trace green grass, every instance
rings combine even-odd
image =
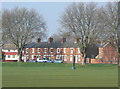
[[[76,66],[76,70],[72,70],[72,64],[67,64],[63,63],[59,64],[55,63],[19,63],[7,62],[9,63],[4,63],[2,64],[3,74],[3,87],[117,87],[118,85],[118,69],[117,65],[111,64],[90,64],[83,66],[81,64],[77,64]]]

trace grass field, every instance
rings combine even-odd
[[[3,74],[3,87],[117,87],[118,85],[118,66],[114,64],[90,64],[83,66],[81,64],[77,64],[76,66],[76,70],[72,70],[72,64],[67,64],[63,63],[59,64],[53,63],[15,63],[12,62],[8,63],[4,63],[2,64]]]

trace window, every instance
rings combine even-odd
[[[60,59],[60,55],[58,55],[57,54],[56,59]]]
[[[69,53],[73,53],[74,51],[74,49],[72,47],[70,51],[72,51]]]
[[[78,48],[78,53],[80,53],[80,48]]]
[[[74,60],[73,59],[73,55],[70,55],[70,61]]]
[[[8,58],[10,58],[10,55],[8,55]]]
[[[28,48],[26,48],[26,53],[28,53]]]
[[[79,56],[75,55],[75,60],[78,61],[78,57]]]
[[[57,53],[60,53],[60,48],[57,48]]]
[[[15,55],[13,55],[13,58],[15,58]]]
[[[40,48],[38,48],[38,53],[40,53]]]
[[[34,59],[34,55],[32,55],[32,59]]]
[[[53,48],[51,48],[51,53],[53,53]]]
[[[78,55],[78,61],[80,61],[80,55]]]
[[[10,49],[8,49],[8,52],[10,52]]]
[[[64,48],[64,53],[66,53],[66,48]]]
[[[34,53],[34,48],[32,48],[32,53]]]
[[[47,49],[48,48],[44,48],[44,53],[46,53]]]
[[[64,57],[64,61],[67,61],[66,56],[65,54]]]

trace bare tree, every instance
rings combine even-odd
[[[99,11],[97,7],[97,4],[95,3],[74,3],[67,7],[63,15],[60,20],[61,23],[63,28],[66,28],[64,29],[69,30],[73,32],[76,38],[78,38],[78,45],[79,45],[82,56],[82,63],[83,65],[86,64],[86,52],[87,48],[90,44],[90,40],[98,39],[97,38],[99,35],[100,37],[101,25],[98,19],[99,19],[98,15],[98,11]]]
[[[41,37],[42,35],[42,37],[46,35],[45,30],[46,32],[46,25],[44,21],[42,16],[37,13],[34,9],[28,10],[27,8],[23,8],[15,7],[15,8],[11,10],[5,9],[3,10],[2,15],[2,28],[3,36],[3,40],[5,40],[5,38],[11,42],[11,43],[15,44],[18,50],[18,52],[19,60],[17,61],[21,61],[22,57],[22,53],[23,47],[33,39],[36,37]]]
[[[119,51],[120,47],[120,42],[119,44],[120,40],[120,36],[118,35],[120,35],[120,31],[118,21],[118,14],[119,16],[118,11],[118,3],[117,2],[113,3],[114,2],[110,3],[110,2],[106,4],[103,8],[102,12],[102,16],[103,20],[102,18],[104,25],[105,23],[104,30],[104,34],[103,32],[104,36],[104,39],[107,38],[106,40],[108,41],[109,40],[112,45],[117,49],[118,55],[119,57],[120,55]],[[118,62],[119,64],[119,60],[118,58]],[[119,12],[120,14],[120,11]]]
[[[57,30],[58,33],[54,34],[51,36],[54,40],[55,41],[59,41],[63,38],[67,38],[68,41],[72,40],[74,37],[71,31],[60,29]]]

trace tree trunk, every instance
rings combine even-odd
[[[86,53],[81,54],[83,55],[82,58],[82,65],[85,65],[86,63]]]
[[[117,51],[118,55],[117,59],[117,63],[120,67],[120,50],[118,45]]]
[[[22,49],[20,47],[18,50],[18,61],[16,62],[21,62],[22,60]]]
[[[118,64],[120,67],[120,53],[118,53]]]

